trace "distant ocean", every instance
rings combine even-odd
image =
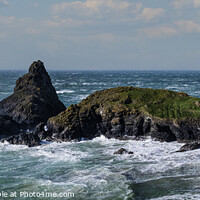
[[[180,153],[173,153],[183,145],[175,142],[169,143],[153,141],[150,138],[144,141],[119,141],[115,139],[107,139],[102,136],[89,141],[84,141],[77,143],[70,142],[64,143],[53,143],[45,145],[39,147],[29,148],[25,146],[17,146],[6,144],[0,144],[0,199],[16,199],[11,197],[1,198],[2,192],[16,192],[17,200],[20,199],[20,192],[26,192],[30,195],[27,199],[59,199],[94,200],[144,200],[148,199],[155,200],[183,200],[200,199],[200,150],[191,151]],[[185,92],[193,96],[200,97],[200,71],[50,71],[49,75],[60,99],[67,107],[72,104],[76,104],[95,91],[114,87],[127,86],[162,89],[166,89]],[[26,72],[24,71],[0,71],[0,100],[12,94],[15,85],[15,81]],[[134,152],[134,155],[113,155],[113,153],[122,147]],[[47,198],[41,195],[44,193],[54,193],[62,195],[56,198]],[[126,176],[128,170],[132,170],[132,176]],[[69,198],[61,196],[67,193]],[[39,196],[35,198],[33,192]],[[69,197],[74,193],[74,197]]]

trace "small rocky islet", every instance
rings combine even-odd
[[[134,139],[136,140],[150,136],[156,140],[168,142],[174,141],[187,143],[178,152],[198,149],[200,146],[198,142],[200,139],[200,98],[193,97],[183,92],[177,92],[161,89],[156,89],[129,87],[123,87],[113,88],[95,92],[84,99],[79,104],[71,105],[67,109],[59,99],[53,86],[42,61],[32,62],[28,73],[18,79],[13,94],[0,102],[0,138],[2,142],[7,141],[12,144],[21,144],[31,146],[29,147],[40,145],[42,140],[53,141],[77,141],[91,139],[103,135],[109,138],[114,138],[124,140]],[[118,154],[129,153],[125,148],[115,153]]]

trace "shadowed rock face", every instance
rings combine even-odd
[[[8,116],[0,116],[0,138],[2,138],[7,137],[11,135],[15,135],[20,133],[20,126],[16,121],[12,120],[12,118]]]
[[[32,64],[29,69],[28,73],[21,77],[16,81],[16,86],[12,95],[5,99],[0,102],[0,115],[5,116],[9,116],[18,123],[28,128],[32,128],[41,122],[46,122],[48,118],[56,115],[65,110],[64,104],[59,100],[57,95],[55,89],[52,84],[49,76],[45,69],[44,65],[41,61],[37,61]]]

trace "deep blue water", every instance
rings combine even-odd
[[[16,191],[19,200],[19,195],[21,191],[35,192],[55,192],[59,193],[69,192],[74,193],[75,197],[70,199],[84,199],[88,200],[103,199],[134,199],[138,200],[149,199],[168,199],[200,199],[200,150],[182,153],[172,153],[180,148],[183,144],[171,143],[162,143],[153,141],[149,139],[145,141],[120,141],[101,137],[90,141],[86,141],[78,143],[64,143],[60,144],[54,143],[40,147],[30,148],[23,146],[17,146],[6,144],[0,144],[0,191],[12,192]],[[55,87],[60,99],[67,107],[71,104],[77,103],[95,91],[113,87],[126,86],[131,86],[147,88],[159,88],[185,92],[193,96],[200,97],[200,71],[123,71],[76,71],[62,72],[50,71],[49,74]],[[0,71],[0,100],[12,94],[17,78],[25,73],[25,71]],[[134,155],[113,155],[113,152],[122,147],[134,151]],[[123,174],[132,169],[134,172],[130,180]],[[37,198],[40,199],[51,199],[49,198]],[[37,199],[29,197],[28,199]],[[56,198],[59,199],[67,199],[65,198]]]

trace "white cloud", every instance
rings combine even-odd
[[[33,6],[35,7],[39,7],[39,4],[38,3],[34,3]]]
[[[0,39],[3,39],[7,37],[7,34],[4,32],[0,32]]]
[[[200,24],[193,22],[195,21],[189,20],[179,20],[181,21],[176,21],[175,23],[178,27],[180,30],[180,31],[190,33],[195,32],[199,32],[200,34]]]
[[[74,19],[72,18],[61,18],[57,16],[54,16],[53,19],[45,20],[41,22],[42,26],[49,27],[53,27],[51,28],[58,27],[75,27],[87,24],[91,24],[92,22],[89,20]]]
[[[61,26],[66,25],[68,20],[64,19],[56,20],[58,19],[55,19],[51,20],[46,20],[41,23],[45,26],[52,27],[57,27]]]
[[[44,30],[42,26],[41,27],[41,22],[33,19],[31,18],[18,18],[14,16],[1,16],[0,14],[0,26],[9,37],[16,37],[16,35],[23,35],[25,34],[34,35],[42,33]]]
[[[54,15],[65,15],[72,18],[83,17],[91,17],[89,18],[93,20],[96,18],[103,18],[107,17],[110,21],[112,20],[116,20],[116,18],[118,22],[126,21],[141,20],[148,22],[161,16],[165,13],[165,10],[161,8],[147,8],[147,7],[142,10],[143,5],[139,2],[133,2],[126,0],[87,0],[83,2],[81,1],[76,1],[64,2],[53,5],[53,11]]]
[[[1,6],[5,6],[9,5],[8,1],[4,0],[0,0],[0,8]]]
[[[195,8],[200,7],[200,0],[194,0],[193,3],[193,5]]]
[[[100,41],[104,42],[108,43],[106,42],[111,42],[115,39],[115,35],[114,35],[110,33],[102,33],[104,34],[100,34],[93,36],[91,36],[90,39],[100,40]]]
[[[26,29],[26,33],[33,35],[36,35],[40,33],[40,31],[39,30],[35,28],[30,27]]]
[[[172,6],[176,9],[180,9],[191,4],[192,2],[192,0],[176,0],[172,2]]]
[[[160,25],[155,27],[143,28],[139,29],[139,33],[147,36],[153,38],[158,38],[162,37],[162,38],[166,37],[170,37],[176,35],[178,35],[186,33],[191,33],[196,32],[200,33],[200,24],[193,22],[195,21],[187,20],[182,20],[174,22],[175,26],[165,25]]]
[[[163,15],[165,11],[163,10],[165,9],[159,8],[144,8],[142,12],[137,18],[138,19],[142,19],[146,21],[146,22],[150,21],[155,18],[157,18]]]
[[[170,37],[174,35],[178,34],[178,32],[175,28],[167,26],[156,26],[158,27],[143,28],[138,31],[142,34],[148,35],[146,36],[156,38],[165,37]]]
[[[178,9],[187,8],[189,6],[194,6],[192,7],[196,8],[200,7],[200,0],[176,0],[172,2],[172,6],[176,9]]]
[[[87,0],[84,2],[79,1],[65,2],[57,4],[54,5],[53,8],[54,13],[76,13],[77,15],[88,16],[94,15],[95,16],[99,15],[103,16],[106,13],[110,13],[111,11],[117,13],[115,12],[120,12],[121,15],[122,11],[134,13],[141,9],[142,8],[142,4],[140,3],[134,3],[124,0],[123,1],[119,0]]]
[[[13,24],[15,20],[15,17],[13,16],[0,16],[0,24],[7,24],[5,25]]]
[[[56,51],[57,53],[59,49],[59,44],[58,46],[57,42],[53,41],[46,41],[48,42],[44,41],[40,41],[42,42],[39,42],[36,44],[38,48],[44,50],[42,51],[48,52],[51,56],[55,55]]]

